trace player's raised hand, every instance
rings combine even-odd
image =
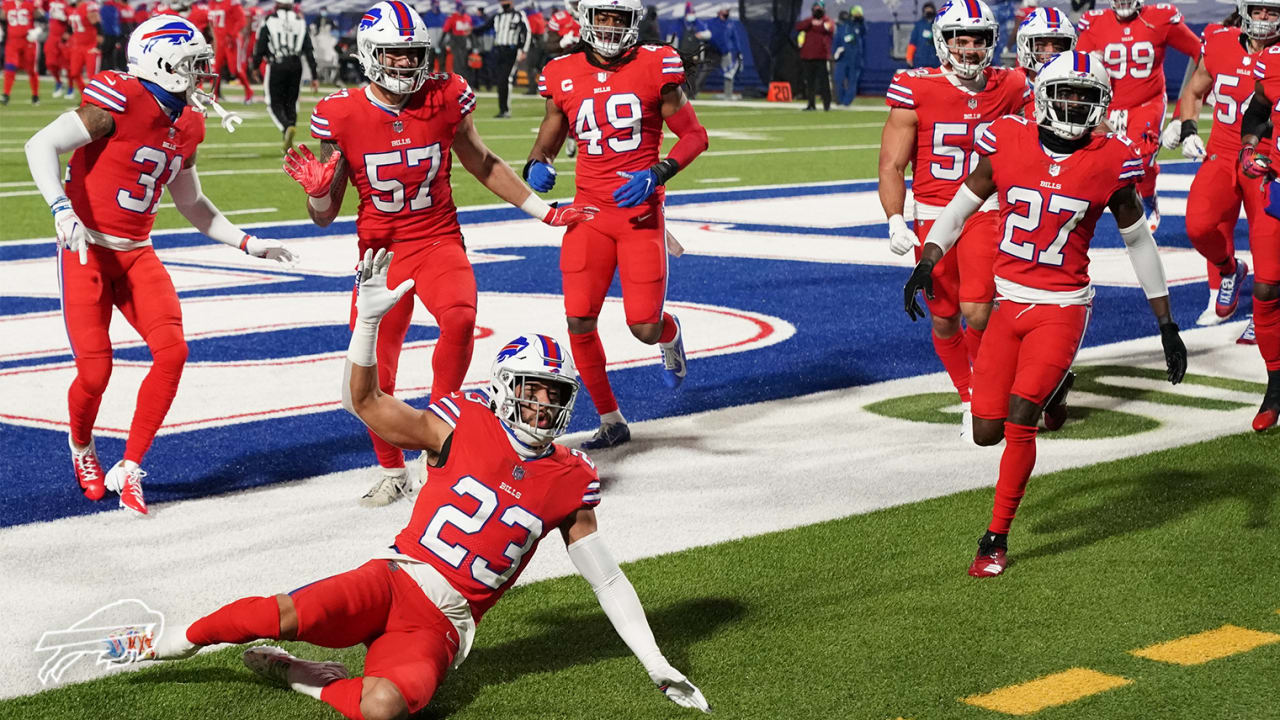
[[[1160,325],[1161,338],[1166,361],[1168,380],[1173,384],[1179,384],[1182,380],[1188,367],[1188,355],[1186,347],[1180,337],[1179,328],[1175,323],[1169,322]]]
[[[895,214],[889,218],[890,247],[891,251],[898,255],[904,255],[914,247],[920,247],[921,243],[916,234],[910,229],[902,215]]]
[[[305,192],[312,197],[323,197],[328,194],[336,171],[337,165],[342,156],[341,151],[336,151],[323,164],[304,144],[295,149],[291,148],[287,151],[284,166],[285,172],[302,186]]]
[[[286,246],[277,240],[258,237],[246,234],[240,245],[245,253],[254,257],[270,260],[275,260],[283,264],[292,264],[297,260],[297,256]]]
[[[933,284],[931,275],[935,263],[926,259],[920,261],[915,267],[909,280],[904,289],[904,308],[913,322],[926,316],[925,312],[918,302],[917,293],[923,291],[928,299],[934,299]]]
[[[590,221],[599,212],[598,208],[590,206],[577,206],[571,204],[562,206],[553,205],[541,222],[554,227],[561,227],[573,225],[582,222]]]
[[[523,177],[532,189],[540,193],[548,192],[554,187],[557,177],[556,169],[551,165],[544,162],[531,160],[526,163],[523,170]]]
[[[1238,157],[1241,170],[1246,176],[1253,178],[1261,178],[1267,175],[1271,170],[1270,161],[1268,157],[1257,152],[1256,146],[1244,145],[1241,150]]]
[[[394,253],[383,248],[376,251],[368,249],[357,268],[356,281],[357,291],[356,304],[358,320],[375,324],[414,287],[414,279],[408,279],[392,290],[387,285],[389,269]]]
[[[649,672],[649,676],[668,699],[680,706],[697,709],[704,713],[710,714],[712,710],[702,692],[680,672],[673,667],[667,666]]]
[[[79,263],[83,265],[87,264],[87,257],[88,235],[85,227],[72,208],[71,202],[65,196],[59,198],[51,208],[54,220],[57,239],[61,247],[77,252],[79,257]]]
[[[650,197],[657,188],[658,179],[652,168],[637,172],[630,172],[618,171],[617,175],[628,180],[614,192],[612,196],[619,206],[625,208],[638,206]]]

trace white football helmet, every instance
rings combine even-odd
[[[1121,18],[1128,18],[1132,17],[1138,13],[1142,5],[1142,0],[1110,0],[1111,8],[1116,15]]]
[[[1066,14],[1054,8],[1037,8],[1023,21],[1017,32],[1016,41],[1018,62],[1021,66],[1035,72],[1056,53],[1074,50],[1078,35]],[[1067,43],[1062,51],[1042,52],[1037,53],[1035,49],[1036,40],[1060,39]]]
[[[968,79],[976,78],[986,67],[991,66],[998,39],[998,24],[990,7],[981,0],[950,0],[939,9],[933,24],[933,38],[937,54],[941,62],[950,67],[957,76]],[[973,36],[985,39],[987,43],[985,49],[961,50],[951,48],[950,43],[957,35]],[[975,62],[971,59],[981,51],[981,54]]]
[[[431,68],[426,60],[430,47],[429,33],[420,15],[402,0],[387,0],[378,3],[365,12],[358,25],[356,37],[357,57],[364,73],[370,81],[395,94],[411,94],[423,86]],[[387,51],[402,49],[417,50],[418,61],[416,66],[404,68],[396,67],[385,59]]]
[[[578,4],[578,17],[581,27],[581,38],[605,58],[614,58],[638,42],[639,34],[639,24],[644,12],[641,0],[581,0]],[[625,24],[618,26],[602,23],[599,17],[600,13],[618,13],[624,16]]]
[[[203,82],[214,83],[218,77],[213,71],[214,52],[199,30],[188,20],[172,15],[158,15],[143,21],[130,35],[127,47],[128,72],[158,85],[165,90],[181,97],[188,97],[189,93]]]
[[[1241,27],[1243,32],[1252,39],[1258,41],[1266,43],[1280,37],[1280,20],[1256,20],[1251,17],[1252,10],[1256,8],[1265,8],[1272,11],[1280,12],[1280,0],[1237,0],[1237,11],[1241,18]]]
[[[1093,131],[1101,122],[1111,101],[1110,78],[1103,63],[1089,53],[1071,51],[1054,56],[1042,66],[1034,85],[1035,116],[1037,123],[1060,137],[1070,140],[1078,139]]]
[[[553,337],[537,334],[526,334],[512,340],[499,351],[492,366],[489,392],[497,416],[505,422],[523,443],[536,447],[544,446],[565,433],[568,427],[579,386],[577,373],[571,356]],[[525,380],[535,380],[560,389],[559,396],[548,404],[522,397]],[[538,411],[538,415],[549,414],[546,428],[535,418],[533,422],[526,422],[521,412],[522,405]]]

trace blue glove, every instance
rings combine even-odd
[[[525,178],[531,188],[537,192],[544,193],[553,189],[557,175],[555,168],[550,164],[538,161],[534,161],[527,164],[525,170]]]
[[[619,207],[626,208],[638,206],[649,198],[658,186],[658,176],[650,169],[633,173],[621,172],[616,173],[621,177],[628,178],[627,182],[613,192],[613,198]]]

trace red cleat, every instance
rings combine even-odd
[[[104,475],[96,451],[95,443],[91,440],[90,444],[82,450],[78,450],[69,435],[68,440],[71,451],[74,469],[79,487],[86,498],[92,501],[101,500],[105,494]]]
[[[1253,429],[1258,432],[1264,431],[1276,425],[1280,417],[1280,409],[1273,407],[1261,410],[1255,417],[1252,424]]]
[[[126,461],[122,460],[108,472],[105,484],[111,490],[118,493],[120,507],[127,508],[143,515],[149,514],[143,494],[141,480],[147,474],[135,464],[126,465]]]
[[[1268,387],[1262,400],[1258,414],[1254,418],[1252,426],[1255,431],[1262,432],[1276,425],[1280,417],[1280,371],[1269,371]]]
[[[1007,565],[1006,548],[990,548],[985,554],[980,551],[971,564],[968,570],[970,576],[979,578],[992,577],[1002,574]]]

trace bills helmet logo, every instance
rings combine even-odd
[[[497,356],[497,361],[504,361],[515,356],[528,347],[528,341],[523,335],[513,340],[501,349]]]
[[[381,8],[373,7],[363,15],[359,24],[359,29],[369,29],[379,21],[382,17]]]
[[[161,43],[168,43],[174,45],[182,45],[192,41],[195,34],[194,27],[183,21],[175,21],[166,24],[155,30],[146,33],[142,38],[144,42],[143,49],[148,51]]]

